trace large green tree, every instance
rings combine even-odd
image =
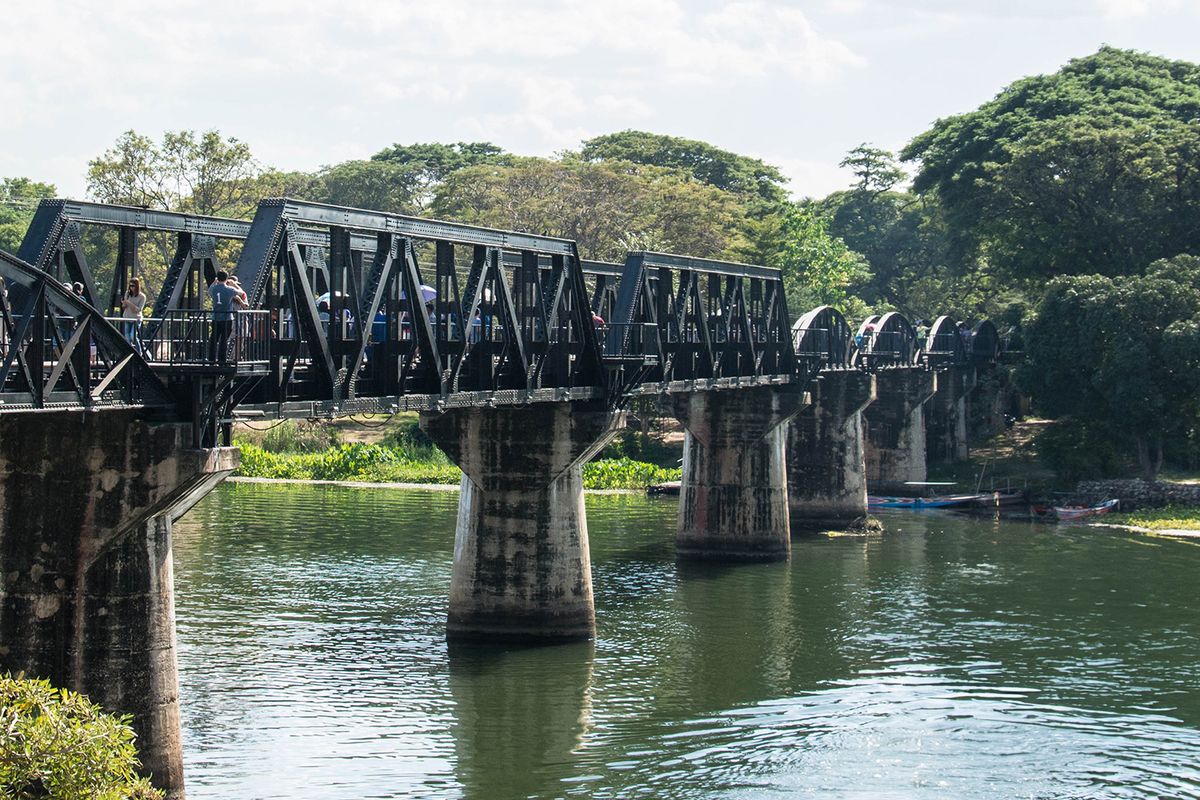
[[[0,179],[0,249],[14,253],[18,250],[38,204],[41,199],[55,197],[56,188],[51,184],[37,182],[21,177]]]
[[[452,173],[439,188],[431,210],[435,216],[471,223],[575,239],[583,257],[623,261],[629,249],[655,249],[706,257],[739,257],[746,247],[744,210],[732,194],[695,182],[679,171],[622,162],[587,162],[568,154],[557,160],[525,158],[506,166],[487,165],[465,168]]]
[[[1027,360],[1020,377],[1040,411],[1054,417],[1069,417],[1085,430],[1100,431],[1111,441],[1122,443],[1135,453],[1143,476],[1153,480],[1161,466],[1165,438],[1195,432],[1200,419],[1200,257],[1180,256],[1153,264],[1144,275],[1111,277],[1098,275],[1060,277],[1052,281],[1025,331]]]
[[[599,136],[585,141],[580,154],[585,160],[627,162],[682,170],[697,180],[720,189],[749,197],[756,197],[774,205],[787,198],[783,186],[788,180],[778,169],[760,160],[721,149],[703,141],[633,130]]]
[[[190,130],[164,133],[160,143],[131,130],[122,135],[110,150],[88,163],[88,193],[99,201],[222,216],[246,216],[257,202],[257,179],[263,172],[246,143],[232,137],[224,138],[214,129],[199,134]]]
[[[932,129],[916,137],[901,155],[921,164],[913,186],[918,193],[935,193],[943,207],[958,258],[982,255],[992,266],[1013,275],[1042,278],[1064,274],[1132,275],[1157,259],[1200,249],[1200,120],[1200,66],[1106,46],[1091,56],[1071,61],[1057,73],[1021,79],[975,111],[937,121]]]
[[[414,210],[424,210],[433,199],[438,186],[459,170],[480,165],[511,165],[516,158],[490,142],[458,142],[453,144],[435,143],[416,143],[408,145],[395,144],[376,153],[371,160],[389,165],[395,170],[396,179],[404,185],[407,196],[407,205]]]
[[[842,239],[830,234],[827,220],[813,203],[791,204],[782,216],[780,228],[780,245],[769,264],[782,270],[790,313],[795,317],[818,305],[833,305],[851,318],[862,316],[866,309],[865,304],[852,291],[870,275],[867,263],[862,255],[850,249]]]
[[[851,151],[840,165],[852,169],[856,182],[849,190],[834,192],[816,204],[828,220],[828,232],[866,259],[871,272],[854,290],[869,306],[898,309],[913,319],[947,314],[960,318],[984,316],[994,318],[1015,303],[1022,304],[1023,283],[999,279],[984,263],[952,260],[943,211],[934,194],[919,196],[896,187],[907,177],[890,152],[864,144]]]

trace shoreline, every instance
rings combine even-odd
[[[457,492],[461,489],[459,484],[392,482],[349,481],[294,478],[268,478],[230,475],[224,482],[273,484],[274,483],[316,485],[326,485],[353,488],[420,490],[450,492]],[[605,495],[614,495],[645,494],[645,490],[631,489],[584,489],[584,494]]]

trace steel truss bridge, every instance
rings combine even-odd
[[[241,416],[310,417],[591,399],[619,406],[638,396],[772,384],[808,383],[827,370],[947,367],[994,362],[1001,348],[994,325],[985,321],[964,334],[949,317],[938,317],[922,343],[912,323],[896,312],[870,317],[856,329],[836,310],[826,305],[791,321],[778,269],[650,252],[630,252],[624,264],[583,261],[570,240],[286,199],[261,201],[252,222],[66,200],[42,201],[16,257],[0,251],[0,413],[27,413],[47,409],[138,407],[161,418],[192,420],[196,446],[227,443],[234,412]],[[151,313],[136,336],[126,337],[112,316],[138,266],[139,241],[146,235],[173,237],[174,253]],[[238,253],[231,269],[248,294],[249,309],[238,312],[230,349],[215,364],[208,351],[211,316],[203,301],[225,254]],[[110,292],[101,297],[97,276],[84,251],[91,228],[117,231]]]

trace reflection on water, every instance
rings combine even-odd
[[[236,484],[223,486],[177,525],[175,549],[185,756],[189,798],[532,797],[790,797],[915,798],[1200,797],[1200,549],[1195,543],[929,514],[892,514],[885,535],[798,537],[788,564],[719,566],[676,563],[673,552],[674,506],[638,497],[588,497],[598,628],[597,642],[549,647],[446,647],[444,622],[457,498],[455,493]]]

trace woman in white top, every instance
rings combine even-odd
[[[131,278],[127,291],[121,302],[122,318],[125,338],[140,351],[140,333],[143,311],[147,302],[147,297],[141,289],[139,278]]]

